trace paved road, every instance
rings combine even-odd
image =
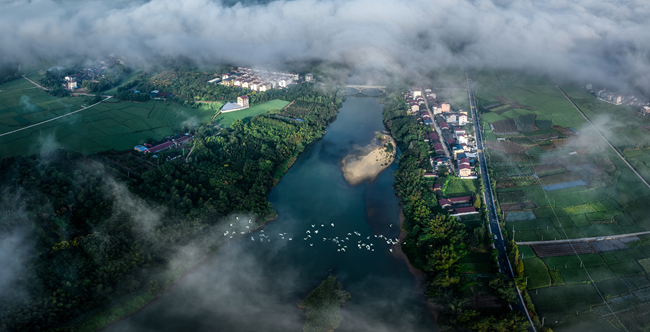
[[[494,198],[488,172],[487,165],[484,153],[484,149],[476,106],[476,101],[473,89],[471,76],[468,70],[466,74],[468,89],[470,106],[474,127],[477,146],[477,154],[483,182],[485,190],[485,199],[488,211],[488,218],[490,231],[497,237],[494,244],[499,253],[498,260],[501,272],[510,278],[514,278],[514,274],[508,257],[505,243],[498,220],[495,207]],[[528,319],[531,325],[532,331],[536,331],[518,289],[517,290],[518,299],[513,308],[523,313]]]
[[[28,78],[24,75],[21,76],[39,88],[43,89],[47,91],[49,91],[49,89],[40,85]]]
[[[434,114],[430,111],[427,99],[425,98],[424,98],[426,109],[426,110],[429,114],[431,116],[432,122],[433,123],[431,126],[438,134],[440,143],[442,144],[446,157],[449,158],[449,163],[453,169],[449,170],[455,174],[457,174],[456,169],[455,163],[454,162],[454,158],[452,158],[450,152],[446,143],[444,139],[444,137],[440,128],[435,120]],[[421,90],[424,91],[424,89]]]

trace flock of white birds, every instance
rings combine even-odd
[[[347,243],[351,243],[360,238],[357,242],[357,248],[360,250],[375,251],[373,243],[364,243],[366,242],[370,242],[371,236],[366,236],[364,241],[362,234],[354,230],[352,233],[348,233],[344,236],[331,238],[323,237],[321,242],[330,241],[336,244],[338,252],[345,252],[349,249]],[[313,247],[316,237],[319,232],[319,230],[316,224],[312,224],[311,229],[307,229],[303,241],[308,241],[310,246]],[[374,238],[384,241],[387,245],[392,246],[400,243],[398,238],[391,239],[383,235],[374,235]],[[246,234],[246,231],[227,231],[223,233],[224,237],[232,238],[236,235],[242,235]],[[264,242],[271,242],[271,238],[265,234],[264,230],[260,230],[257,241]],[[285,240],[292,241],[294,237],[288,237],[289,233],[278,233],[279,240]],[[254,234],[250,237],[252,241],[256,241]],[[320,229],[325,228],[325,224],[321,224]],[[252,220],[248,220],[248,224],[252,224]],[[246,226],[246,230],[250,230],[250,226]],[[393,248],[389,248],[389,252],[393,252]],[[335,227],[334,222],[329,225]],[[235,227],[231,222],[230,227]],[[240,220],[238,216],[236,220]]]

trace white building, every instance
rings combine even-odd
[[[312,82],[314,79],[313,74],[309,73],[307,75],[306,73],[305,80],[307,82]]]
[[[463,114],[460,114],[458,117],[458,123],[461,127],[462,126],[466,124],[467,124],[467,115]]]

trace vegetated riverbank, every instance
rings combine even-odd
[[[168,278],[168,283],[166,288],[160,292],[155,292],[145,291],[140,294],[132,295],[133,299],[129,300],[122,304],[117,304],[107,309],[103,312],[93,315],[80,324],[81,328],[75,332],[88,332],[102,330],[128,317],[137,313],[166,293],[186,276],[194,271],[207,262],[211,257],[217,253],[220,248],[227,245],[231,242],[248,236],[248,234],[261,230],[272,221],[277,219],[280,216],[277,213],[265,219],[263,223],[258,225],[254,228],[248,230],[241,234],[234,235],[215,246],[208,252],[197,262],[188,264],[188,267],[180,271],[165,271]],[[282,177],[293,165],[299,156],[304,150],[304,148],[298,151],[284,162],[279,165],[273,177],[274,181],[268,189],[269,191],[278,184]],[[305,148],[324,136],[326,132],[323,129],[323,134],[317,138],[307,143]]]
[[[322,281],[320,285],[309,293],[305,299],[296,305],[300,308],[306,310],[306,319],[303,332],[319,332],[326,331],[330,332],[336,330],[339,326],[343,319],[340,311],[340,307],[351,298],[351,294],[341,289],[342,285],[330,271],[330,275]]]
[[[408,257],[402,249],[402,244],[407,237],[408,233],[403,227],[404,220],[406,219],[401,208],[399,217],[400,233],[398,238],[399,242],[399,245],[395,246],[395,251],[396,255],[403,259],[407,266],[409,271],[416,279],[416,288],[424,293],[424,285],[426,281],[426,273],[422,270],[413,266],[410,261]],[[441,310],[435,303],[425,298],[426,304],[429,311],[433,318],[436,323]]]
[[[144,171],[139,179],[92,156],[85,157],[77,152],[56,150],[49,154],[4,158],[0,166],[0,190],[17,199],[0,225],[0,236],[10,235],[19,227],[26,230],[23,236],[30,239],[34,254],[21,261],[25,269],[31,271],[20,284],[29,285],[30,298],[11,300],[5,296],[0,301],[0,325],[7,330],[94,330],[139,309],[169,287],[235,232],[240,235],[257,225],[235,219],[241,215],[255,216],[260,223],[277,215],[267,198],[269,188],[273,186],[275,172],[310,143],[322,137],[329,122],[338,112],[343,96],[338,90],[314,90],[312,85],[302,84],[282,92],[286,98],[301,100],[285,111],[288,116],[305,120],[300,122],[279,119],[266,115],[235,122],[230,129],[221,129],[209,124],[192,129],[195,134],[194,151],[186,162],[175,160]]]
[[[354,152],[348,155],[341,160],[342,168],[346,181],[351,185],[356,185],[365,181],[373,182],[378,177],[381,172],[387,168],[394,162],[397,151],[395,140],[389,134],[377,132],[377,140],[373,140],[369,145],[358,149]]]

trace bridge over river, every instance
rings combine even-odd
[[[353,88],[358,90],[360,94],[364,89],[376,89],[384,93],[386,92],[386,86],[370,85],[346,85],[346,88]]]

